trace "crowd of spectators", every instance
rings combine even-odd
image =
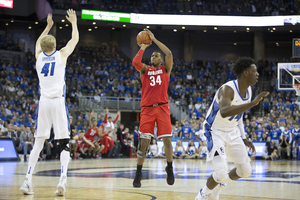
[[[0,49],[14,51],[21,51],[20,46],[19,48],[18,43],[17,45],[12,37],[10,38],[6,37],[2,35],[0,37]]]
[[[295,15],[298,11],[298,1],[294,0],[266,0],[262,1],[256,0],[247,0],[243,1],[235,0],[186,0],[182,1],[176,0],[145,0],[141,1],[131,0],[106,0],[102,1],[98,0],[94,1],[90,0],[53,0],[53,7],[56,9],[68,9],[71,7],[77,10],[84,9],[89,9],[109,11],[133,13],[162,14],[184,14],[207,15],[220,15],[243,16],[255,15],[266,16],[274,15],[272,16],[285,15]]]
[[[132,98],[141,96],[141,82],[139,78],[139,74],[134,68],[128,58],[121,56],[122,52],[113,44],[104,43],[98,47],[87,47],[79,46],[69,58],[66,70],[67,84],[67,105],[74,120],[74,126],[75,134],[87,129],[87,120],[89,116],[78,107],[78,99],[84,95],[96,100],[100,98],[109,98],[113,100],[118,97],[127,101],[138,100]],[[226,81],[234,79],[233,69],[233,62],[225,60],[219,61],[209,59],[194,61],[174,60],[174,65],[170,79],[169,96],[176,101],[178,105],[186,109],[189,113],[190,121],[175,123],[173,134],[175,139],[192,140],[205,140],[201,127],[206,113],[217,89]],[[29,48],[25,58],[19,63],[0,63],[0,84],[2,89],[0,99],[0,127],[2,136],[13,135],[19,138],[16,142],[16,147],[20,151],[29,151],[32,141],[21,141],[21,134],[29,130],[33,134],[36,117],[36,110],[38,103],[38,81],[35,69],[35,59]],[[295,92],[280,92],[276,91],[277,62],[299,62],[299,60],[290,59],[277,61],[258,61],[257,67],[260,74],[270,86],[270,95],[258,107],[261,116],[254,116],[253,109],[244,114],[245,129],[251,141],[269,140],[275,140],[274,131],[278,135],[287,135],[287,145],[284,138],[280,143],[280,136],[274,144],[278,149],[279,157],[283,151],[287,150],[287,156],[292,157],[291,151],[297,152],[297,131],[296,125],[300,123],[300,114],[299,110],[300,98],[295,96]],[[254,97],[262,91],[260,87],[256,85],[252,88]],[[50,158],[57,157],[49,154],[49,145],[44,150]],[[58,44],[58,49],[66,44],[62,39]],[[133,147],[137,145],[135,140],[128,146]],[[11,131],[7,132],[9,127],[13,127],[14,135]],[[143,63],[149,63],[149,59],[144,59]],[[282,130],[279,134],[275,130]],[[128,157],[128,152],[124,153]],[[48,141],[52,142],[53,138]],[[188,127],[190,128],[186,134]]]

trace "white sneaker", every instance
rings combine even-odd
[[[205,195],[202,193],[202,189],[201,189],[195,198],[195,200],[208,200],[209,196],[210,195]]]
[[[211,194],[211,199],[214,200],[219,200],[219,195],[222,189],[222,188],[226,186],[226,184],[219,183],[213,190]]]
[[[59,181],[58,185],[57,186],[57,190],[55,192],[56,195],[60,196],[64,196],[66,192],[66,184],[67,178],[66,176],[62,176]]]
[[[31,195],[34,194],[33,189],[33,184],[30,182],[29,182],[27,178],[26,178],[23,184],[20,189],[20,191],[27,195]]]

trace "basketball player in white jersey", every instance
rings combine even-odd
[[[52,14],[48,14],[47,21],[47,26],[38,39],[36,43],[36,50],[35,54],[36,58],[36,69],[39,80],[39,89],[40,97],[37,112],[36,122],[35,143],[30,155],[25,181],[20,189],[25,194],[33,194],[32,174],[36,165],[39,154],[43,147],[45,139],[49,138],[51,126],[53,125],[56,140],[59,140],[60,148],[61,176],[55,194],[61,196],[65,195],[66,189],[67,170],[70,157],[69,152],[70,126],[68,112],[66,105],[65,98],[66,85],[65,84],[65,75],[67,58],[74,50],[79,40],[79,35],[77,27],[77,17],[75,11],[71,9],[68,9],[66,18],[72,25],[72,37],[65,47],[58,51],[56,49],[56,38],[48,34],[53,25]]]
[[[255,61],[250,58],[244,57],[240,57],[236,62],[234,66],[234,70],[237,80],[230,81],[221,86],[216,93],[213,101],[207,113],[206,118],[204,123],[205,135],[207,139],[207,146],[208,150],[207,161],[212,163],[214,171],[196,197],[195,200],[204,200],[208,199],[211,192],[212,199],[217,200],[222,187],[229,181],[250,176],[252,171],[249,158],[247,152],[246,145],[254,151],[256,151],[252,143],[246,139],[242,118],[243,112],[257,105],[265,97],[270,93],[266,92],[263,92],[256,96],[254,100],[251,103],[251,97],[252,93],[251,86],[257,83],[259,75],[256,68]],[[236,167],[227,174],[227,161],[234,162]]]

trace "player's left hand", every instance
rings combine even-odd
[[[243,139],[244,143],[247,147],[249,147],[252,152],[252,153],[256,152],[255,148],[252,142],[246,139]]]
[[[118,110],[117,113],[117,115],[120,115],[120,110]]]
[[[149,29],[145,29],[145,32],[146,30],[151,40],[154,41],[156,39],[154,35]]]
[[[75,10],[71,9],[68,9],[67,12],[66,19],[71,23],[77,23],[77,18]]]

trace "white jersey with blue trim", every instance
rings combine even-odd
[[[252,90],[250,85],[248,88],[246,94],[246,98],[243,98],[239,92],[238,86],[238,82],[237,80],[233,80],[226,83],[221,86],[218,90],[215,95],[212,103],[209,109],[208,110],[205,120],[204,126],[206,131],[208,131],[208,129],[213,130],[217,130],[226,132],[230,132],[234,130],[234,128],[238,126],[238,122],[240,119],[242,120],[243,113],[234,116],[228,117],[223,118],[220,113],[219,107],[219,103],[218,94],[221,88],[225,86],[225,85],[230,87],[233,89],[234,93],[234,97],[232,101],[231,102],[231,106],[235,106],[251,102]]]
[[[61,58],[61,53],[58,51],[56,51],[50,55],[47,55],[43,52],[40,53],[37,60],[36,65],[36,69],[39,80],[39,91],[40,95],[49,98],[65,97],[65,73],[66,65],[62,63]]]

